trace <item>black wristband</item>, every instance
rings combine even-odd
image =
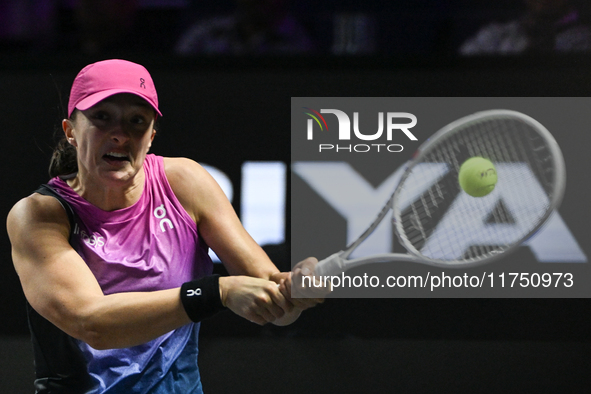
[[[194,322],[198,322],[214,315],[225,308],[222,303],[220,296],[219,285],[219,275],[211,275],[192,281],[184,283],[181,287],[181,293],[180,295],[183,306],[190,319]]]

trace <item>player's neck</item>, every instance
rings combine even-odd
[[[128,180],[110,180],[97,179],[81,171],[73,178],[67,181],[69,185],[76,193],[89,202],[99,208],[105,211],[112,211],[125,208],[133,205],[140,199],[144,188],[145,175],[143,168],[134,176]]]

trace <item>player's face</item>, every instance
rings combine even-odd
[[[88,176],[96,181],[101,181],[113,186],[122,185],[133,180],[142,168],[144,160],[155,134],[154,126],[155,114],[154,110],[146,101],[139,97],[131,94],[117,94],[102,101],[87,110],[78,111],[71,124],[70,133],[74,139],[78,157],[79,174]]]

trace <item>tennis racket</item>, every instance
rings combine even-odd
[[[491,262],[512,251],[536,232],[560,204],[565,189],[566,173],[563,156],[554,138],[544,126],[529,116],[511,110],[488,110],[464,117],[444,127],[421,145],[408,165],[395,190],[374,221],[360,237],[344,249],[319,262],[315,269],[315,276],[337,275],[351,268],[365,264],[404,261],[415,262],[440,267],[459,268],[479,265]],[[498,180],[494,190],[485,197],[472,197],[460,188],[458,180],[459,168],[464,161],[475,156],[487,158],[496,166]],[[408,253],[390,253],[350,259],[351,254],[378,226],[391,210],[393,230]]]

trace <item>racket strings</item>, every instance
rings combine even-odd
[[[424,153],[400,184],[395,203],[394,218],[401,241],[411,252],[432,259],[455,261],[477,260],[502,252],[521,240],[537,227],[544,218],[551,205],[553,187],[555,180],[554,159],[546,141],[533,126],[521,120],[508,116],[501,118],[492,117],[470,122],[448,134],[429,151]],[[464,161],[473,156],[485,157],[493,162],[497,169],[499,181],[494,191],[486,197],[474,198],[461,191],[457,179],[460,166]]]

